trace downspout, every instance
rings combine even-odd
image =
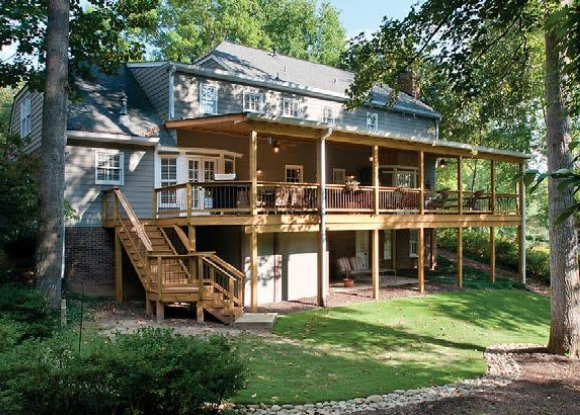
[[[168,71],[169,72],[168,87],[168,107],[169,105],[168,112],[168,119],[172,121],[175,117],[175,105],[174,82],[176,69],[174,64],[170,64]]]
[[[320,278],[321,284],[319,296],[319,305],[325,307],[327,306],[327,299],[329,283],[329,268],[326,255],[327,249],[326,215],[326,172],[327,168],[326,163],[326,139],[332,135],[332,128],[329,128],[321,135],[319,144],[320,158],[320,169],[319,173],[320,189],[319,213],[320,219],[319,229],[320,237],[320,250],[319,254],[323,258],[320,260],[321,266],[319,271],[321,274]]]

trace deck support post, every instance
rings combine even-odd
[[[189,250],[194,253],[197,249],[196,244],[196,227],[191,225],[188,225],[188,232]]]
[[[431,227],[430,234],[430,271],[434,271],[436,267],[436,229]]]
[[[459,227],[457,230],[457,278],[456,276],[457,282],[457,286],[461,288],[463,287],[463,228]]]
[[[250,207],[252,216],[257,216],[257,172],[258,168],[257,163],[257,155],[258,137],[256,131],[251,131],[249,149],[249,170],[250,168],[249,177],[251,182],[250,195]]]
[[[122,245],[118,231],[115,231],[115,293],[116,301],[120,304],[123,300],[123,287],[122,250]]]
[[[379,188],[380,184],[379,177],[379,146],[373,146],[372,159],[372,182],[374,190],[373,195],[373,206],[375,215],[379,215],[380,204],[379,201]]]
[[[205,292],[204,283],[204,272],[203,261],[202,257],[198,256],[197,259],[197,270],[198,292],[198,300],[196,304],[196,318],[198,323],[204,323],[204,290]]]
[[[417,237],[418,247],[417,258],[418,280],[418,288],[420,293],[425,293],[425,266],[424,262],[425,258],[424,241],[424,228],[422,227],[417,230]]]
[[[374,228],[371,232],[371,244],[372,246],[371,257],[372,291],[372,298],[376,300],[380,299],[380,284],[379,261],[379,230]]]
[[[424,213],[425,198],[424,193],[424,152],[419,150],[419,155],[418,159],[419,163],[418,175],[419,187],[419,214],[423,215]]]
[[[146,315],[148,316],[152,316],[153,312],[152,311],[152,302],[149,298],[149,296],[146,292]]]
[[[156,303],[156,315],[157,323],[163,323],[164,321],[164,314],[165,308],[163,302],[159,300],[157,300]]]
[[[391,239],[392,251],[391,255],[392,267],[395,271],[397,268],[397,230],[392,228],[391,233]]]
[[[318,188],[318,201],[319,227],[317,249],[317,304],[321,307],[326,307],[329,288],[329,271],[327,253],[326,205],[326,139],[332,134],[332,130],[328,129],[322,133],[318,141],[317,151],[316,156]]]
[[[519,195],[519,211],[521,219],[521,223],[517,230],[518,234],[519,273],[521,282],[525,285],[527,281],[526,272],[526,212],[525,208],[526,200],[525,180],[524,175],[524,163],[519,163],[519,187],[518,191]]]
[[[258,304],[258,239],[258,235],[255,231],[250,234],[250,311],[254,313],[257,312]]]
[[[490,232],[489,250],[490,254],[490,278],[492,283],[495,284],[496,280],[496,258],[495,235],[495,230],[494,226],[489,228]]]

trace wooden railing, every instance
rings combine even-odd
[[[318,185],[314,184],[304,183],[268,182],[258,182],[257,193],[257,203],[258,213],[294,213],[315,212],[318,208]]]
[[[328,213],[337,212],[352,212],[356,213],[371,212],[374,210],[373,200],[374,196],[374,188],[369,186],[358,186],[350,187],[343,185],[325,185],[326,201],[326,209]]]

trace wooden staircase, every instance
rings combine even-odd
[[[103,220],[114,224],[116,241],[119,245],[116,249],[124,248],[145,290],[147,312],[150,314],[155,306],[158,321],[163,321],[165,305],[171,303],[188,303],[196,307],[198,321],[203,321],[204,312],[208,312],[221,322],[231,325],[243,312],[243,273],[212,252],[197,252],[191,249],[188,238],[180,227],[174,226],[171,230],[188,253],[182,254],[178,253],[168,234],[169,229],[150,224],[142,224],[121,191],[115,188],[104,192],[103,203]]]

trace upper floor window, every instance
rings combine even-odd
[[[259,113],[263,112],[263,101],[264,97],[262,93],[243,92],[243,108],[244,112],[252,112]]]
[[[366,119],[366,123],[367,129],[375,131],[378,130],[378,113],[375,113],[367,112]]]
[[[303,166],[301,165],[286,165],[285,168],[285,182],[299,183],[303,182]]]
[[[332,173],[332,178],[333,184],[345,184],[346,178],[346,170],[341,168],[333,168]]]
[[[21,137],[25,137],[31,133],[31,96],[27,96],[20,102],[20,131]]]
[[[335,122],[334,108],[330,106],[325,106],[323,107],[322,116],[322,120],[323,122],[328,124],[333,125]]]
[[[200,85],[200,108],[202,113],[209,114],[218,114],[218,90],[217,86],[204,83]]]
[[[299,118],[302,116],[301,111],[301,105],[299,99],[285,98],[283,100],[283,116],[288,117],[295,118]]]
[[[122,152],[110,150],[95,151],[95,184],[123,185],[124,181],[124,153]]]

